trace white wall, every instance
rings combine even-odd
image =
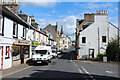
[[[5,59],[5,54],[3,54],[3,69],[11,68],[12,66],[12,52],[10,52],[10,58],[9,59]],[[6,53],[6,46],[10,46],[10,50],[11,50],[11,46],[13,45],[4,45],[3,53]]]
[[[39,34],[40,33],[36,32],[36,41],[39,41]]]
[[[13,21],[7,18],[4,18],[5,22],[4,20],[4,37],[6,37],[13,38]]]
[[[103,15],[97,16],[99,15],[96,16],[95,17],[95,23],[92,24],[81,32],[80,33],[80,43],[79,41],[80,45],[80,53],[79,53],[82,58],[82,55],[88,55],[89,53],[89,49],[91,48],[95,50],[94,52],[94,56],[96,57],[98,53],[98,27],[99,29],[99,35],[100,41],[99,45],[100,43],[100,48],[102,47],[106,49],[108,42],[108,36],[109,38],[110,39],[115,37],[117,33],[117,29],[113,26],[108,23],[107,20],[108,22],[108,17],[106,16],[101,16]],[[107,40],[107,42],[105,43],[102,42],[102,36],[106,36]],[[86,37],[86,43],[82,43],[82,37]],[[100,49],[100,54],[101,53],[105,53],[105,50],[104,49]],[[108,34],[109,32],[109,36]]]

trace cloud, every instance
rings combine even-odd
[[[76,6],[81,6],[81,7],[93,9],[98,8],[104,8],[112,6],[112,3],[104,3],[100,4],[92,2],[87,3],[89,4],[76,3],[73,4]]]
[[[56,1],[58,0],[20,0],[19,3],[22,7],[23,6],[30,5],[35,6],[48,7],[52,7],[56,6]]]
[[[51,13],[57,13],[57,11],[56,10],[52,10]]]
[[[21,0],[18,2],[56,2],[58,0]]]
[[[74,40],[74,38],[75,34],[74,36],[76,25],[76,19],[80,18],[79,17],[72,15],[74,16],[67,16],[62,19],[40,19],[36,20],[40,23],[42,29],[43,28],[45,27],[49,24],[56,25],[56,22],[58,22],[58,28],[59,26],[58,30],[60,31],[62,25],[64,30],[64,34],[65,34],[71,37],[72,40]]]
[[[104,7],[109,7],[113,5],[110,3],[97,4],[95,3],[89,3],[87,7],[89,8],[93,8],[91,9],[96,8],[104,8],[102,7],[106,8]]]

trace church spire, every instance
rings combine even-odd
[[[61,30],[60,35],[64,34],[63,33],[63,26],[61,26]]]

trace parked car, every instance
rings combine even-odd
[[[52,54],[53,58],[55,58],[59,55],[57,55],[57,50],[56,49],[52,49]]]
[[[88,58],[88,56],[87,55],[83,55],[81,59],[83,60],[87,60]]]
[[[59,55],[64,53],[63,52],[62,50],[57,50],[57,54]]]

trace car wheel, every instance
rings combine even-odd
[[[51,63],[51,60],[49,60],[49,63]]]

